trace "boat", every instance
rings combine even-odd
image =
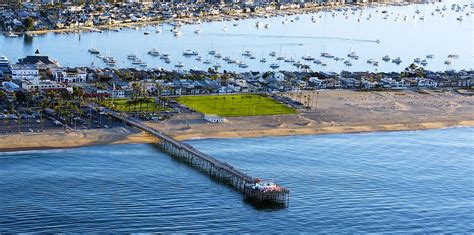
[[[208,52],[208,54],[213,55],[217,54],[216,53],[216,51],[214,50],[212,50]]]
[[[198,61],[201,61],[202,59],[202,57],[200,56],[196,56],[196,58],[194,58]]]
[[[426,58],[431,59],[435,58],[434,57],[434,55],[433,54],[430,54],[426,55]]]
[[[213,56],[216,58],[222,58],[222,55],[219,53],[217,53]]]
[[[89,53],[94,54],[100,54],[100,51],[99,50],[94,48],[90,48],[88,51]]]
[[[174,36],[178,37],[179,36],[182,34],[181,31],[176,31],[178,32],[174,32]]]
[[[147,53],[152,56],[159,56],[160,54],[158,49],[154,48],[150,50],[147,52]]]
[[[293,62],[293,65],[297,67],[299,67],[303,66],[303,63],[300,61],[295,61],[297,62]]]
[[[423,59],[420,63],[421,65],[426,66],[428,63],[426,59]]]
[[[132,62],[132,64],[137,65],[139,65],[143,63],[139,58],[135,58]]]
[[[162,32],[162,30],[161,29],[157,29],[156,32],[158,34]]]
[[[251,59],[253,59],[251,60],[256,59],[256,57],[252,55],[248,58]]]
[[[224,26],[223,29],[223,31],[227,31],[228,29],[228,27]]]
[[[184,67],[184,63],[180,61],[178,61],[175,65],[175,67],[180,68]]]
[[[241,54],[244,56],[252,56],[252,55],[251,51],[247,51],[249,50],[245,51],[245,52]]]
[[[346,56],[353,59],[358,59],[358,56],[356,52],[354,51],[351,52]]]
[[[136,60],[137,58],[137,56],[133,54],[129,54],[128,56],[127,54],[127,59],[130,60]]]
[[[270,25],[269,24],[265,24],[265,28],[268,29],[270,28]]]
[[[345,60],[344,63],[346,66],[352,66],[352,64],[349,60]]]
[[[151,33],[147,31],[146,32],[145,30],[144,35],[149,35]]]
[[[445,60],[444,64],[448,65],[452,64],[452,60],[450,59],[446,60]]]
[[[455,59],[459,58],[459,55],[455,54],[450,54],[449,53],[448,58],[452,58]]]
[[[279,68],[280,66],[278,64],[274,63],[270,65],[270,68],[275,69]]]
[[[391,59],[389,55],[384,55],[386,56],[382,57],[382,60],[385,61],[390,61],[390,59]]]
[[[218,68],[222,67],[223,66],[219,63],[217,63],[214,65],[212,66],[217,69]]]
[[[323,62],[320,60],[314,60],[314,63],[317,64],[321,64]]]
[[[239,66],[241,68],[245,68],[250,67],[248,65],[244,63],[240,63]]]
[[[199,29],[197,29],[193,32],[196,34],[200,34],[201,32],[201,30]]]
[[[259,28],[262,26],[262,23],[259,21],[257,21],[255,25],[258,29]]]
[[[262,63],[266,63],[267,62],[266,58],[261,58],[260,61]]]
[[[0,56],[0,65],[2,65],[3,63],[3,65],[7,64],[11,63],[10,62],[6,56]]]
[[[234,28],[235,27],[239,25],[236,23],[233,24]]]
[[[376,61],[373,59],[368,59],[366,62],[369,64],[372,64]]]
[[[306,55],[302,57],[303,60],[310,61],[314,60],[315,58],[309,55]]]
[[[11,33],[13,32],[9,32],[4,36],[11,38],[17,38],[18,36],[18,35]]]
[[[461,16],[457,17],[459,18],[455,18],[459,21],[462,21],[463,19],[463,17]]]
[[[276,56],[276,52],[273,52],[269,53],[269,56],[274,57]]]
[[[275,59],[277,60],[284,60],[286,58],[282,56],[280,56]]]
[[[392,63],[399,64],[402,62],[400,58],[401,57],[398,57],[394,59],[393,58]]]
[[[203,62],[205,64],[211,64],[211,61],[208,59]]]
[[[169,59],[169,56],[171,55],[164,53],[166,54],[161,54],[160,57],[160,59]]]
[[[414,61],[414,63],[420,63],[421,61],[421,59],[419,58],[415,58]]]
[[[198,52],[194,51],[187,49],[189,50],[185,50],[183,53],[184,56],[197,56],[198,54]]]

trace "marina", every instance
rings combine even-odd
[[[253,18],[240,20],[231,27],[227,27],[227,21],[201,22],[195,24],[167,23],[145,26],[77,33],[51,33],[38,37],[21,35],[15,38],[6,36],[0,38],[0,52],[13,61],[38,49],[53,56],[62,62],[64,66],[88,66],[92,64],[98,67],[134,67],[138,69],[161,68],[172,70],[207,70],[211,68],[236,72],[278,70],[296,71],[300,70],[327,71],[380,71],[387,72],[403,70],[413,62],[427,69],[436,71],[449,70],[472,69],[472,50],[464,50],[472,47],[472,25],[470,20],[458,20],[462,13],[463,19],[472,17],[472,6],[465,0],[427,4],[396,6],[364,7],[360,8],[342,7],[338,10],[292,15],[283,15],[265,18]],[[135,53],[142,63],[132,63],[126,56],[131,53]],[[159,59],[161,54],[167,54],[166,58]],[[67,47],[67,53],[59,52]],[[444,27],[438,31],[433,28]],[[109,58],[104,60],[98,56]]]

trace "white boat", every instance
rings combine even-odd
[[[219,63],[216,63],[213,67],[217,69],[218,68],[222,67],[223,66]]]
[[[9,32],[4,36],[11,38],[17,38],[18,36],[18,35],[11,33],[13,32]]]
[[[276,56],[276,52],[273,52],[269,53],[269,56],[274,57]]]
[[[393,58],[392,63],[399,64],[402,62],[400,57],[398,57],[394,59]]]
[[[280,56],[275,59],[277,60],[284,60],[286,58],[282,56]]]
[[[213,56],[216,58],[220,58],[223,56],[219,53],[217,53]]]
[[[419,58],[415,58],[414,61],[414,63],[420,63],[421,61],[421,59]]]
[[[178,32],[174,32],[174,36],[178,37],[178,36],[182,35],[181,31],[176,31]]]
[[[455,59],[459,58],[459,55],[455,54],[450,54],[449,53],[448,58],[452,58]]]
[[[373,59],[368,59],[367,62],[368,64],[372,64],[376,61]]]
[[[250,67],[248,65],[244,63],[240,63],[239,66],[241,68],[245,68]]]
[[[159,50],[155,48],[152,49],[147,52],[147,53],[152,56],[159,56],[160,54]]]
[[[280,66],[278,64],[274,63],[270,65],[270,68],[275,69],[279,68]]]
[[[127,54],[127,59],[130,60],[136,60],[137,58],[137,56],[133,54],[129,54],[128,56]]]
[[[244,56],[252,56],[252,55],[251,51],[245,51],[245,52],[241,54]]]
[[[349,60],[345,60],[344,63],[346,66],[352,66],[352,64]]]
[[[100,51],[99,50],[94,48],[90,48],[88,51],[89,53],[94,54],[100,54]]]
[[[207,64],[211,64],[211,61],[207,59],[208,60],[206,60],[202,63]]]
[[[198,52],[194,51],[187,49],[189,50],[185,50],[183,53],[184,56],[197,56],[198,54]]]
[[[208,54],[213,55],[217,54],[216,53],[216,51],[214,50],[212,50],[208,52]]]
[[[462,21],[463,19],[463,17],[461,16],[457,17],[459,18],[455,18],[459,21]]]
[[[317,64],[321,64],[323,62],[320,60],[314,60],[314,63]]]
[[[446,59],[444,63],[447,65],[448,65],[452,64],[452,60],[450,59],[447,60]]]
[[[434,55],[433,54],[430,54],[426,55],[426,58],[431,59],[435,58],[434,57]]]
[[[261,58],[260,61],[262,63],[266,63],[267,62],[266,58]]]
[[[309,55],[306,55],[301,58],[304,60],[311,61],[315,59],[315,58]]]
[[[294,66],[299,67],[303,66],[303,63],[301,61],[297,61],[293,63]]]
[[[423,59],[420,63],[421,65],[426,66],[428,63],[426,59]]]
[[[180,68],[184,67],[184,63],[180,61],[178,61],[176,65],[175,63],[175,67]]]
[[[201,32],[201,30],[199,29],[197,29],[193,32],[196,34],[200,34]]]
[[[162,30],[161,29],[157,29],[156,32],[158,34],[162,32]]]
[[[265,24],[265,28],[268,29],[270,28],[270,25],[269,24]]]
[[[223,31],[227,31],[228,29],[228,27],[224,26],[223,29]]]
[[[170,54],[164,53],[166,54],[161,54],[160,57],[160,59],[169,59]]]
[[[357,53],[354,51],[351,52],[346,56],[353,59],[357,59],[358,57]]]
[[[7,57],[5,56],[0,56],[0,64],[9,64],[10,63]]]
[[[391,59],[389,55],[384,55],[386,56],[382,57],[382,60],[385,61],[390,61],[390,59]]]
[[[196,56],[196,58],[194,58],[198,61],[201,61],[202,59],[202,57],[200,56]]]
[[[258,28],[260,28],[262,25],[263,24],[259,21],[257,21],[255,26]]]

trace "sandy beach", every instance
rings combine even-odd
[[[300,110],[299,114],[246,117],[236,117],[226,118],[228,122],[211,124],[206,122],[199,113],[182,113],[162,122],[145,122],[150,126],[181,140],[204,138],[234,138],[323,134],[372,132],[379,131],[397,131],[434,129],[461,126],[474,126],[474,96],[465,95],[452,91],[431,91],[359,92],[344,90],[324,90],[313,96],[308,91],[302,94],[292,93],[284,94],[295,99],[311,96],[311,109]],[[149,138],[146,134],[130,128],[113,128],[111,129],[78,131],[74,132],[35,133],[8,135],[0,135],[0,151],[10,151],[51,148],[67,148],[94,145],[129,143],[152,143],[153,139]]]
[[[4,152],[26,150],[49,149],[70,148],[97,145],[133,143],[152,143],[153,140],[146,134],[133,129],[125,128],[110,128],[112,129],[78,131],[70,132],[53,132],[33,133],[29,133],[9,135],[0,135],[0,152]]]

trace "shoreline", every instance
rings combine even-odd
[[[93,32],[97,30],[105,30],[120,27],[146,26],[167,23],[182,22],[186,24],[195,24],[199,21],[206,23],[226,20],[231,19],[245,20],[250,19],[261,18],[267,15],[271,17],[275,17],[288,15],[312,13],[322,11],[333,10],[346,7],[369,7],[374,5],[378,7],[383,6],[398,6],[390,3],[366,3],[364,4],[345,4],[322,6],[309,6],[302,8],[275,9],[270,11],[251,13],[245,13],[225,14],[202,16],[195,16],[183,18],[177,18],[156,20],[132,22],[122,22],[114,24],[91,26],[86,26],[71,28],[52,29],[25,31],[16,31],[11,33],[18,35],[26,34],[35,35],[41,35],[49,33],[54,33],[71,32],[75,33],[86,32]],[[4,33],[7,31],[0,31],[0,32]],[[418,3],[410,3],[413,4],[420,4]]]
[[[66,133],[57,132],[53,133],[48,133],[18,134],[7,136],[0,136],[0,153],[5,152],[18,152],[39,150],[62,149],[76,148],[101,145],[120,144],[129,144],[146,143],[151,144],[155,141],[143,132],[127,129],[127,133],[123,133],[124,128],[113,128],[115,129],[81,131]],[[178,140],[215,139],[245,138],[274,137],[310,135],[347,134],[382,132],[411,131],[430,130],[450,128],[465,128],[474,127],[474,120],[464,120],[466,121],[448,122],[428,122],[412,124],[398,124],[366,125],[350,126],[346,125],[314,128],[295,128],[289,129],[271,128],[260,130],[229,131],[229,130],[211,133],[176,134],[178,135],[171,135]],[[21,144],[9,142],[8,139],[14,139],[19,138],[25,140]],[[83,136],[84,138],[78,140],[76,136]],[[39,139],[43,139],[41,143],[35,140]],[[92,137],[92,138],[87,139],[84,137]]]

